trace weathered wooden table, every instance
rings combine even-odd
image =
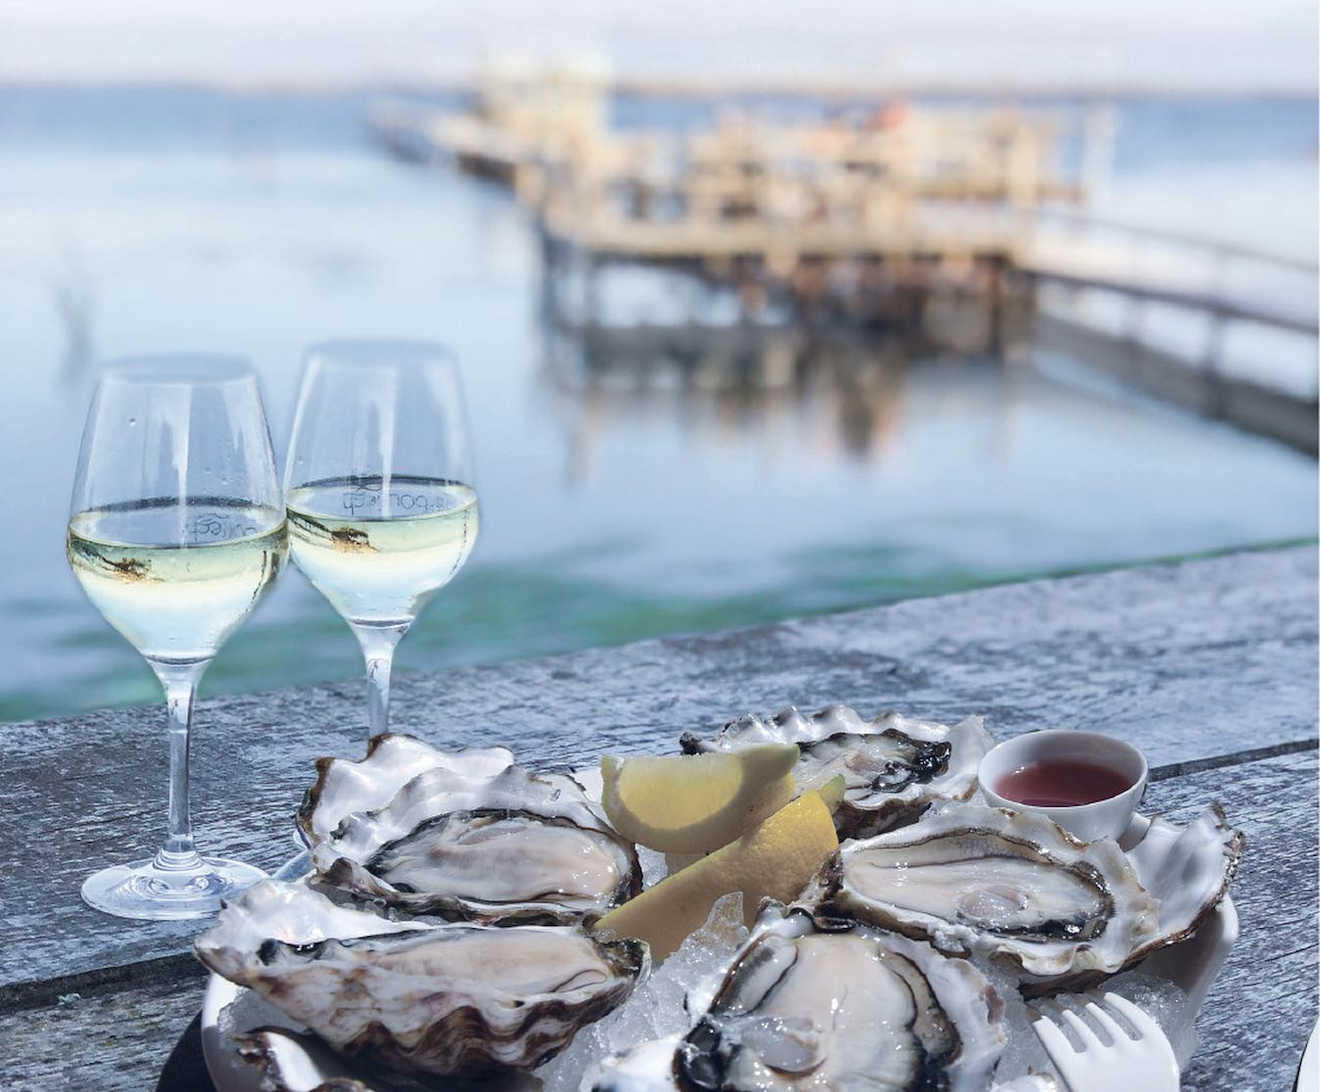
[[[1184,1080],[1184,1089],[1287,1092],[1317,1011],[1317,618],[1315,549],[1302,548],[1020,585],[715,635],[660,640],[545,659],[397,680],[395,726],[442,744],[509,743],[525,761],[582,765],[604,751],[672,749],[681,730],[710,730],[735,713],[845,701],[868,713],[889,707],[948,721],[979,711],[1000,738],[1037,726],[1087,726],[1128,739],[1145,749],[1154,770],[1144,809],[1186,821],[1214,798],[1248,834],[1247,856],[1234,888],[1243,933],[1199,1021],[1202,1046]],[[4,887],[0,895],[0,1089],[151,1089],[176,1040],[198,1009],[205,977],[188,950],[198,923],[142,924],[102,916],[80,904],[78,885],[94,867],[153,851],[161,819],[166,754],[158,709],[131,709],[47,722],[5,725],[0,787],[6,818],[0,826]],[[199,709],[193,757],[196,825],[203,845],[274,869],[292,854],[290,817],[318,754],[360,754],[364,738],[361,686],[347,684],[208,702]]]

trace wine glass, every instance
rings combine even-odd
[[[167,356],[129,359],[105,371],[88,412],[75,480],[66,550],[73,571],[97,610],[142,654],[159,679],[166,697],[170,750],[168,836],[154,858],[100,870],[83,882],[82,897],[93,907],[125,918],[174,919],[209,915],[227,898],[265,876],[261,869],[233,860],[199,855],[193,843],[188,796],[189,737],[196,685],[219,648],[245,619],[281,570],[287,550],[286,526],[267,424],[254,375],[242,360],[227,357]]]
[[[360,643],[366,666],[370,734],[387,731],[392,658],[397,644],[427,602],[456,575],[472,551],[479,529],[478,501],[473,482],[462,392],[457,367],[446,349],[430,342],[386,341],[334,341],[310,349],[296,409],[285,480],[291,555],[299,568],[347,622]]]

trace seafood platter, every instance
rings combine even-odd
[[[285,871],[236,897],[194,944],[212,975],[203,1011],[203,1046],[219,1092],[380,1092],[480,1088],[599,1092],[870,1089],[881,1092],[1063,1092],[1030,1027],[1030,1005],[1059,1004],[1099,983],[1156,1011],[1184,1065],[1195,1048],[1194,1019],[1238,929],[1229,891],[1245,842],[1214,803],[1184,826],[1135,813],[1120,837],[1081,841],[1038,811],[991,806],[982,795],[977,768],[994,743],[977,716],[949,726],[887,712],[871,721],[841,705],[810,715],[742,716],[708,738],[685,734],[675,755],[602,759],[600,768],[569,773],[528,770],[502,747],[445,752],[402,733],[373,737],[364,759],[320,758],[295,820],[307,852]]]

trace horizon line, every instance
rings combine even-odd
[[[1207,98],[1316,99],[1315,85],[1292,80],[1275,83],[1248,83],[1227,87],[1221,82],[1183,80],[1169,84],[1142,80],[1061,82],[1055,81],[949,80],[857,81],[791,76],[752,79],[737,77],[632,76],[602,80],[610,94],[639,97],[712,99],[721,97],[756,96],[808,97],[829,101],[905,97],[953,97],[1031,99],[1058,99]],[[350,78],[320,77],[276,77],[116,76],[84,78],[28,76],[0,77],[0,91],[30,88],[84,90],[115,88],[143,90],[191,89],[257,94],[268,93],[419,92],[458,94],[480,91],[482,78],[456,75],[427,78],[414,75],[379,75]]]

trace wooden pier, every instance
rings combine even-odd
[[[372,128],[392,150],[411,159],[445,161],[507,185],[535,212],[544,256],[547,311],[555,327],[585,335],[614,321],[601,310],[599,280],[611,266],[637,264],[682,271],[714,289],[737,292],[740,325],[764,332],[774,310],[796,323],[887,327],[929,320],[930,304],[975,294],[985,303],[987,351],[1003,352],[1008,327],[1030,340],[1032,313],[1057,344],[1063,330],[1075,329],[1074,345],[1106,340],[1141,367],[1108,368],[1146,390],[1316,454],[1317,383],[1272,384],[1268,378],[1234,375],[1225,368],[1224,345],[1231,331],[1254,329],[1293,339],[1313,359],[1318,330],[1316,265],[1169,232],[1136,229],[1090,217],[1080,208],[1108,137],[1102,114],[1088,119],[1081,168],[1067,176],[1055,166],[1062,122],[1054,115],[1004,109],[954,112],[915,111],[893,102],[865,115],[813,124],[776,125],[752,114],[731,114],[710,130],[694,134],[610,131],[600,82],[562,74],[548,83],[486,87],[476,113],[445,116],[390,103],[372,113]],[[1146,315],[1161,308],[1200,324],[1200,345],[1187,357],[1142,341]],[[1087,306],[1096,299],[1118,300],[1126,317],[1115,327],[1091,322]],[[695,330],[701,320],[680,315],[679,323]]]

